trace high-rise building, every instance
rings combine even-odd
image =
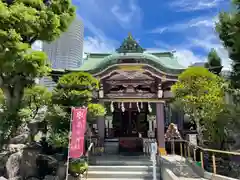
[[[72,23],[66,32],[62,33],[62,35],[55,41],[51,43],[48,43],[44,42],[43,45],[43,51],[47,53],[49,59],[53,69],[70,69],[77,68],[81,65],[83,53],[84,30],[84,28],[83,24],[81,20],[76,18]]]
[[[72,69],[80,67],[82,63],[83,59],[83,51],[84,31],[84,27],[82,21],[78,19],[75,19],[70,26],[66,32],[62,33],[62,34],[58,39],[51,43],[42,42],[42,50],[47,54],[52,68],[57,69]],[[55,87],[56,83],[52,81],[53,80],[49,77],[45,77],[41,79],[39,83],[45,86],[50,90],[51,90]]]

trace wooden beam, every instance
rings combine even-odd
[[[139,98],[112,98],[110,99],[100,99],[100,101],[107,102],[146,102],[153,103],[157,103],[159,102],[164,103],[170,99],[163,99],[165,98],[159,99],[149,99],[145,98],[147,99]]]

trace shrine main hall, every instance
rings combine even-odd
[[[116,151],[130,152],[134,151],[141,152],[143,145],[143,139],[149,139],[156,140],[161,154],[166,154],[164,136],[167,126],[171,123],[177,124],[178,128],[182,131],[184,117],[183,112],[173,111],[170,106],[170,101],[172,98],[171,87],[178,79],[178,75],[186,69],[179,64],[173,52],[160,52],[150,53],[145,51],[130,34],[119,47],[113,54],[95,53],[88,53],[84,62],[79,69],[69,70],[53,70],[52,75],[53,79],[67,73],[75,71],[82,71],[90,73],[100,81],[100,88],[98,94],[98,102],[103,104],[107,111],[105,117],[99,117],[95,125],[95,129],[99,138],[103,143],[103,147],[115,142],[117,148]]]

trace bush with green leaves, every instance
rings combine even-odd
[[[68,148],[69,138],[68,140],[69,134],[69,132],[65,131],[60,131],[58,132],[50,132],[49,134],[48,141],[50,145],[51,145],[55,148]]]
[[[83,159],[76,159],[78,160],[74,160],[70,161],[69,165],[69,169],[70,173],[79,174],[83,174],[87,171],[88,167],[88,163]]]

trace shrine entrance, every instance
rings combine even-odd
[[[113,105],[114,109],[114,112],[112,112],[112,128],[109,132],[110,137],[119,139],[119,152],[122,153],[142,153],[143,151],[143,145],[142,138],[147,138],[148,134],[149,123],[147,119],[148,111],[147,106],[148,108],[147,103],[136,103],[132,104],[127,102],[123,108],[123,104],[118,104],[114,103]]]
[[[139,120],[139,112],[135,111],[132,111],[131,110],[121,113],[122,118],[121,125],[120,133],[120,137],[139,137],[139,125],[140,127]]]
[[[134,107],[137,104],[133,104],[131,108],[127,107],[126,106],[126,110],[122,111],[120,107],[116,109],[112,113],[112,132],[108,135],[113,138],[128,137],[147,137],[147,133],[149,125],[149,123],[147,119],[147,116],[149,113],[147,109],[145,104],[142,105],[142,108],[138,108]]]

